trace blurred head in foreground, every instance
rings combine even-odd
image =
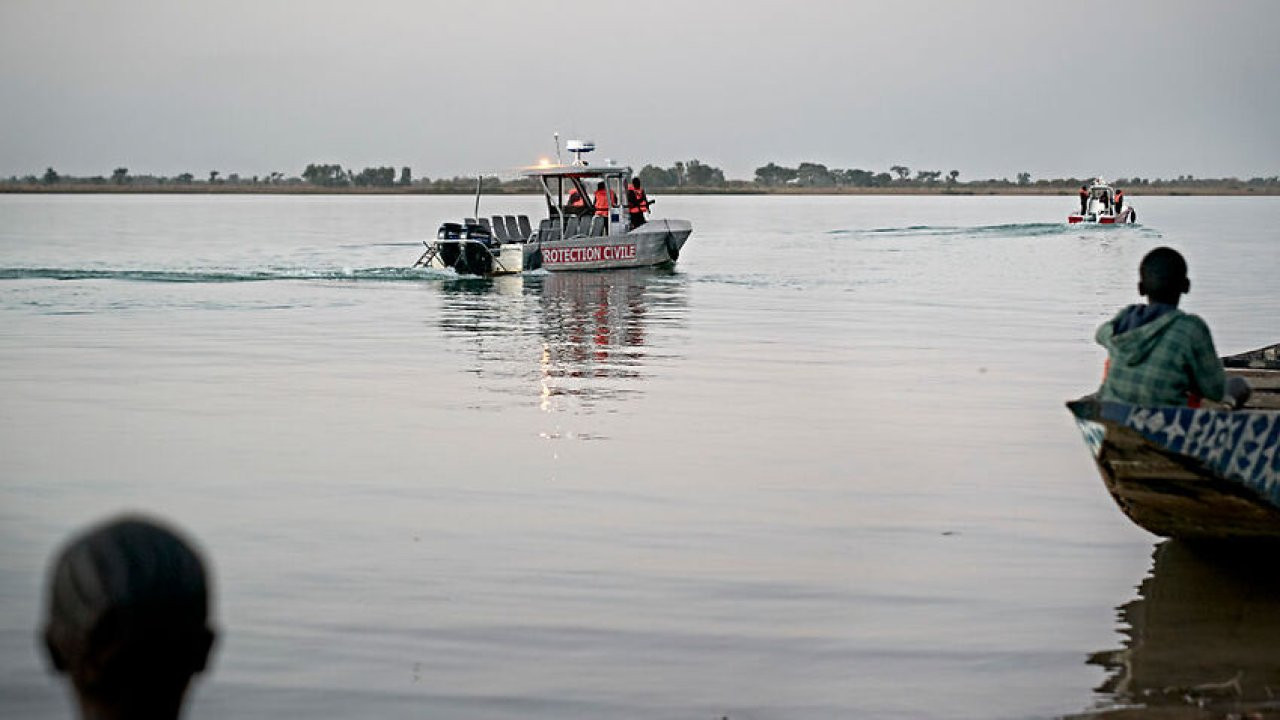
[[[191,677],[204,669],[215,637],[208,624],[209,582],[203,562],[188,543],[159,523],[139,516],[123,516],[97,525],[70,540],[56,557],[49,571],[44,642],[54,669],[70,676],[83,718],[177,718]]]

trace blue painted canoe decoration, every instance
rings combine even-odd
[[[1097,421],[1108,422],[1135,430],[1157,447],[1200,462],[1216,476],[1240,482],[1280,508],[1280,411],[1228,411],[1182,407],[1143,407],[1111,402],[1098,402],[1095,419],[1077,418],[1096,458],[1104,437],[1104,426]]]

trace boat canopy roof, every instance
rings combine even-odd
[[[598,166],[563,164],[540,165],[521,168],[520,173],[525,177],[559,177],[592,178],[624,176],[632,174],[631,167],[611,165]]]

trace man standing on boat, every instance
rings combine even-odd
[[[1114,200],[1114,211],[1117,216],[1121,215],[1123,210],[1124,194],[1121,189],[1117,188],[1115,191]]]
[[[649,212],[650,202],[642,186],[639,176],[633,178],[631,186],[627,191],[630,220],[630,225],[633,229],[646,223],[645,213]]]
[[[575,215],[583,214],[586,207],[582,194],[578,191],[577,187],[573,187],[569,192],[567,199],[566,209],[570,214]]]
[[[607,217],[609,213],[609,208],[611,204],[616,204],[617,198],[615,193],[607,190],[604,182],[599,182],[594,197],[594,207],[596,216]]]
[[[1248,383],[1236,377],[1229,383],[1206,324],[1201,318],[1178,309],[1179,298],[1190,290],[1186,262],[1179,252],[1167,247],[1159,247],[1148,253],[1141,262],[1138,291],[1149,299],[1147,304],[1129,305],[1098,328],[1094,339],[1108,350],[1106,373],[1098,395],[1103,400],[1150,406],[1198,406],[1202,398],[1218,401],[1229,399],[1239,406],[1248,398]]]
[[[1084,215],[1087,209],[1087,203],[1089,196],[1089,189],[1087,185],[1082,185],[1082,186],[1079,192],[1080,206],[1080,211],[1081,215]]]

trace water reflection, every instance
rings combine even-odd
[[[1126,636],[1125,649],[1097,653],[1087,661],[1107,669],[1108,678],[1097,690],[1113,702],[1151,707],[1194,706],[1224,710],[1275,703],[1280,689],[1280,577],[1275,572],[1277,548],[1197,547],[1170,540],[1156,547],[1152,571],[1138,589],[1139,597],[1118,608],[1122,634]]]
[[[687,306],[685,278],[669,269],[642,268],[638,269],[452,280],[441,285],[443,302],[439,325],[446,334],[465,337],[476,361],[472,372],[482,377],[509,380],[508,389],[519,394],[534,394],[541,409],[548,412],[571,410],[594,411],[605,401],[617,401],[642,393],[641,382],[647,378],[646,364],[657,352],[669,355],[668,348],[655,348],[649,337],[657,330],[683,327]]]

